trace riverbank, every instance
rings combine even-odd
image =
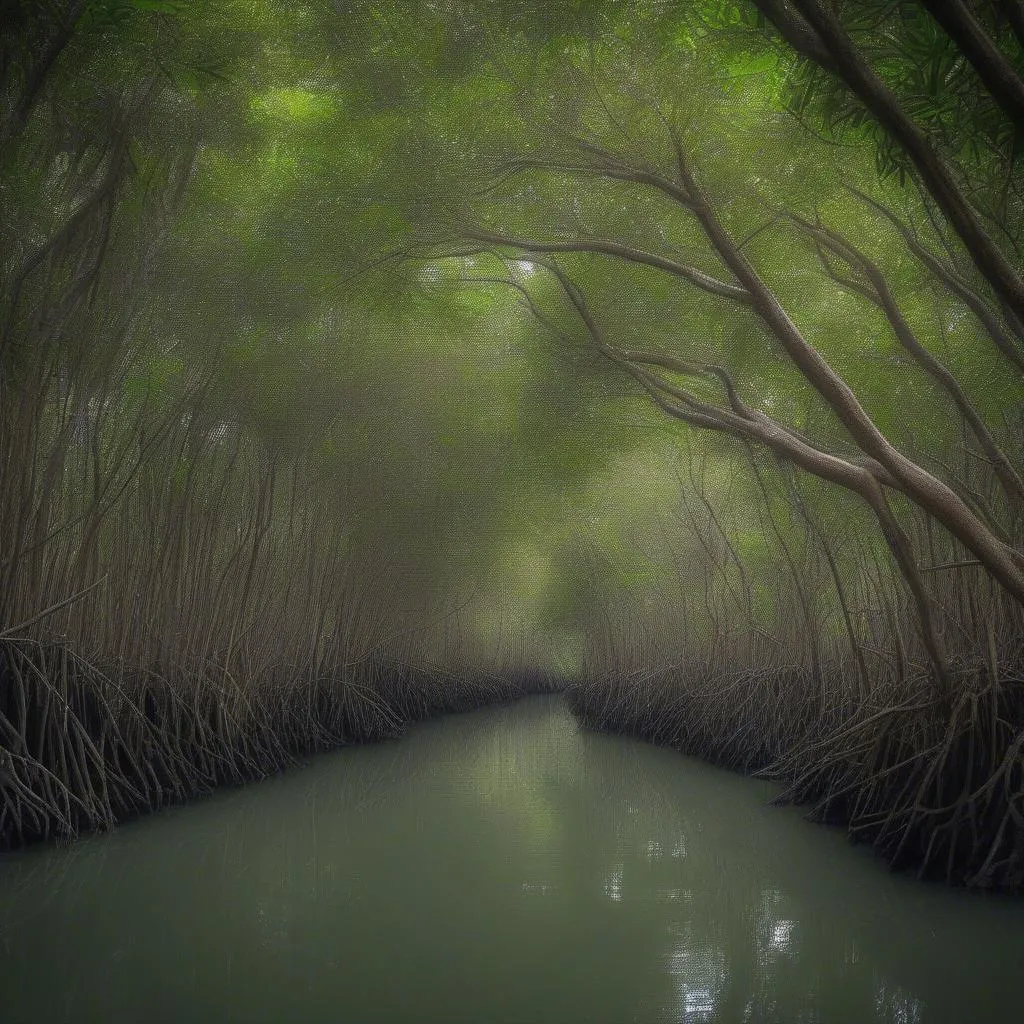
[[[851,698],[823,706],[820,687],[808,673],[782,669],[725,673],[719,668],[696,665],[682,670],[586,677],[565,688],[571,712],[587,727],[671,748],[732,770],[771,778],[785,786],[780,801],[800,804],[812,819],[842,825],[851,840],[871,846],[891,865],[949,885],[1024,892],[1024,676],[1003,673],[996,688],[981,674],[963,678],[959,696],[950,706],[939,700],[927,676],[875,688],[868,702]],[[173,684],[165,678],[103,671],[64,647],[10,639],[0,641],[0,849],[107,828],[149,812],[278,773],[319,751],[399,737],[408,724],[441,713],[469,710],[559,688],[554,680],[534,675],[509,679],[368,661],[352,668],[345,679],[288,677],[285,667],[244,688],[228,674],[200,673]]]
[[[377,1024],[663,1024],[667,1021],[820,1021],[865,1024],[955,1024],[1012,1020],[1024,951],[1024,906],[1017,900],[983,898],[891,874],[835,832],[810,826],[792,809],[767,806],[775,787],[654,746],[581,728],[559,697],[542,697],[417,723],[397,742],[347,746],[256,785],[235,788],[72,844],[41,844],[0,858],[0,974],[4,1024],[222,1024],[226,1023]]]
[[[592,676],[574,684],[566,693],[574,714],[590,728],[645,740],[748,774],[756,773],[784,784],[778,802],[804,805],[809,818],[843,826],[851,840],[869,845],[892,866],[952,885],[1017,893],[1024,891],[1024,671],[1001,671],[995,684],[985,672],[962,673],[953,700],[941,699],[927,674],[879,685],[864,699],[822,700],[822,694],[850,693],[840,684],[825,688],[807,672],[780,669],[727,672],[700,664],[657,672]]]
[[[4,638],[0,642],[0,850],[111,827],[142,814],[281,772],[312,754],[341,746],[397,738],[409,723],[438,714],[505,702],[532,693],[548,692],[552,682],[536,675],[507,679],[485,674],[466,677],[448,671],[369,660],[351,667],[344,680],[323,676],[303,678],[283,665],[244,687],[227,672],[209,669],[171,679],[156,673],[129,673],[90,664],[67,646]]]

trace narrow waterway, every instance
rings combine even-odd
[[[122,1022],[325,1024],[554,1024],[683,1021],[980,1022],[1016,1019],[1024,957],[1024,902],[946,890],[897,876],[835,832],[807,824],[795,810],[767,808],[767,786],[640,743],[581,731],[559,698],[534,698],[512,706],[420,723],[401,742],[337,751],[282,777],[151,817],[69,846],[39,848],[0,859],[0,1018],[7,1024]]]

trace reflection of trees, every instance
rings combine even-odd
[[[334,1021],[341,1004],[352,1021],[626,1021],[913,1021],[986,1019],[1009,992],[1022,951],[1019,909],[1010,903],[989,904],[891,877],[840,839],[765,804],[768,788],[662,749],[581,731],[555,700],[539,699],[500,709],[422,723],[398,743],[338,751],[297,772],[81,843],[70,851],[44,850],[6,862],[0,880],[0,978],[10,1019],[62,1020],[68,993],[73,993],[76,1019],[162,1019],[142,1011],[159,991],[165,1020],[209,1019],[210,1007],[231,1007],[217,1019]],[[55,985],[52,963],[65,965]]]
[[[995,1002],[1013,974],[984,964],[984,914],[972,915],[979,905],[883,873],[879,864],[840,844],[840,856],[829,856],[840,837],[812,835],[795,816],[765,807],[765,791],[750,782],[660,749],[587,734],[579,740],[584,753],[577,792],[561,791],[560,820],[587,824],[591,889],[614,901],[624,915],[635,915],[648,934],[649,968],[663,972],[658,995],[685,1021],[795,1020],[904,1021],[958,1018],[959,1007],[971,1010],[970,977]],[[965,941],[974,947],[970,972],[961,966]],[[930,926],[929,942],[922,942],[922,930]],[[1012,944],[1020,956],[1019,937]]]

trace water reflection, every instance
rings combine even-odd
[[[423,724],[400,743],[341,751],[281,778],[175,810],[64,849],[41,849],[0,861],[0,971],[5,1021],[330,1022],[550,1022],[865,1021],[890,1023],[1006,1020],[1024,958],[1024,904],[925,887],[892,875],[837,835],[765,805],[767,787],[644,745],[580,732],[557,699],[536,699],[512,707]]]

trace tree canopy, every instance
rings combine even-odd
[[[1019,1],[673,0],[426,3],[132,0],[4,0],[0,74],[0,557],[12,585],[0,596],[0,633],[30,626],[88,651],[91,661],[165,675],[319,677],[380,657],[475,668],[515,663],[573,674],[603,665],[788,663],[824,718],[850,697],[863,702],[880,678],[919,679],[950,714],[972,679],[996,679],[1020,659],[1024,515],[1024,279],[1020,273],[1024,18]]]

